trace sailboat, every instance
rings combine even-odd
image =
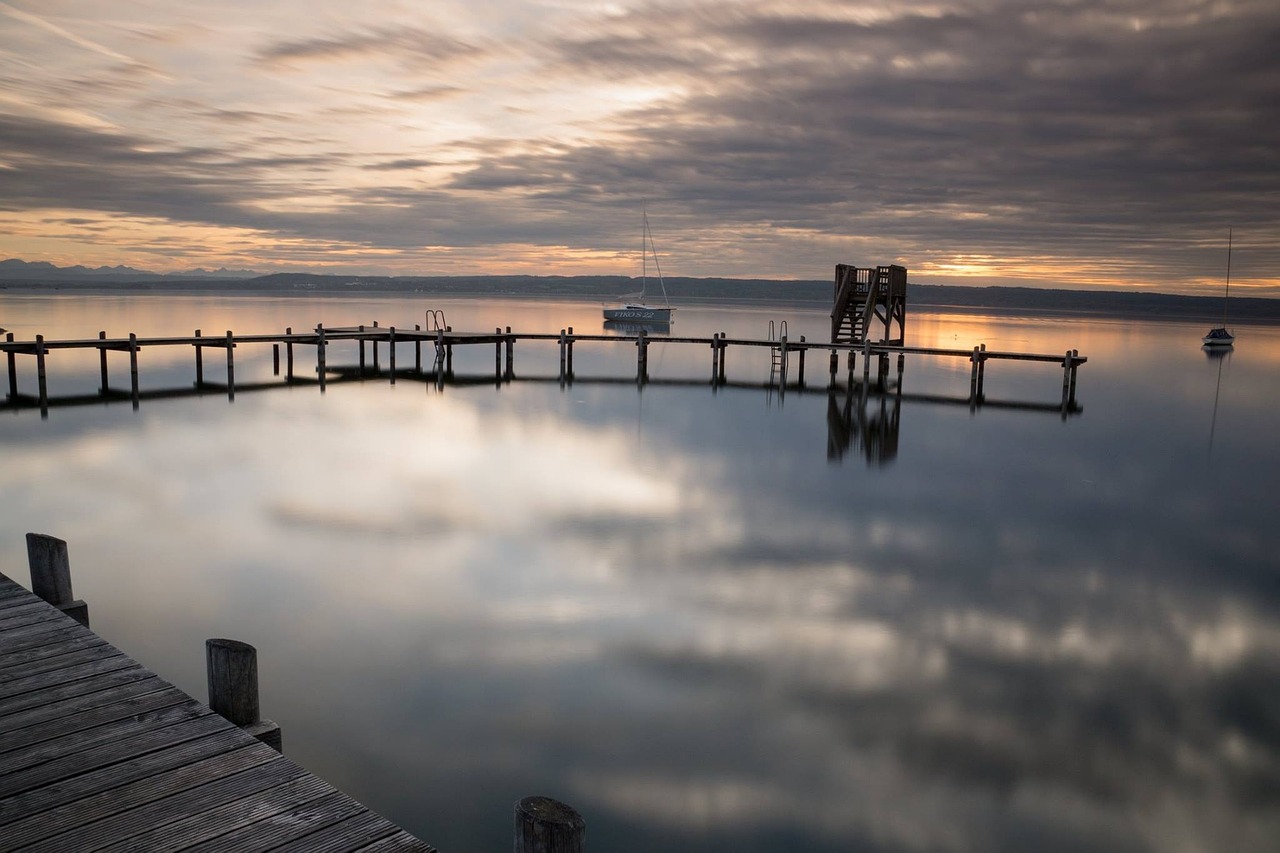
[[[643,225],[642,232],[642,290],[638,293],[625,296],[623,304],[604,308],[603,316],[606,321],[621,321],[635,323],[669,324],[675,309],[670,306],[665,289],[665,283],[662,276],[646,213],[642,212]],[[647,280],[647,261],[651,251],[663,299],[663,306],[650,305],[646,302]]]
[[[1221,326],[1212,328],[1202,339],[1202,344],[1207,347],[1229,347],[1233,345],[1234,335],[1226,328],[1227,310],[1230,278],[1231,244],[1232,234],[1229,228],[1229,237],[1226,282],[1224,294],[1223,322]]]

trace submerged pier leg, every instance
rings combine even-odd
[[[981,359],[979,346],[974,346],[971,358],[971,377],[969,397],[970,408],[973,408],[978,401],[979,366]]]
[[[131,398],[133,409],[137,410],[139,406],[140,395],[139,386],[138,357],[137,358],[138,349],[136,333],[130,333],[129,338],[130,370],[131,392]]]
[[[320,389],[322,393],[326,390],[326,342],[324,329],[322,323],[316,326],[317,340],[317,373]]]
[[[48,399],[46,365],[46,350],[43,335],[37,335],[35,351],[37,366],[38,398],[42,415],[47,415]]]
[[[272,347],[273,353],[273,376],[279,376],[280,372],[280,347],[279,343],[273,343]]]
[[[646,383],[648,379],[647,368],[647,358],[648,338],[646,330],[641,329],[638,334],[637,342],[636,343],[638,352],[637,359],[637,382],[642,385]]]
[[[573,365],[574,333],[573,327],[568,327],[567,344],[567,377],[568,381],[572,382],[574,373]]]
[[[798,353],[798,363],[797,380],[799,387],[804,388],[805,382],[804,376],[807,348],[802,346]],[[800,338],[800,343],[804,344],[806,339],[803,334]]]
[[[502,331],[499,326],[495,331],[495,379],[500,382],[502,374],[501,365],[502,367]]]
[[[422,371],[421,356],[421,337],[415,334],[414,342],[415,358],[415,373],[419,375]],[[421,324],[415,324],[414,329],[416,333],[421,331]]]
[[[1064,412],[1068,409],[1071,393],[1071,377],[1073,369],[1073,351],[1067,350],[1064,356],[1063,363],[1064,368],[1061,405]]]
[[[227,380],[228,392],[228,400],[234,400],[235,396],[234,354],[235,344],[233,338],[233,334],[231,330],[227,330],[226,335]]]
[[[375,374],[379,372],[380,368],[379,359],[379,341],[375,334],[378,330],[378,323],[376,320],[373,325],[375,336],[372,340],[372,347],[373,367]]]
[[[293,345],[292,339],[286,342],[286,380],[292,382],[294,375],[294,368]],[[286,331],[286,336],[292,336],[292,328],[287,326]]]
[[[360,335],[358,339],[358,370],[359,376],[363,378],[365,372],[366,362],[366,347],[365,340],[363,336],[365,329],[365,325],[360,325],[358,328]]]
[[[515,339],[511,332],[511,328],[509,325],[506,329],[506,360],[505,377],[509,380],[514,377],[514,351]]]
[[[388,336],[389,344],[389,360],[390,384],[395,384],[396,364],[396,354],[395,350],[396,346],[395,326],[389,328]]]
[[[563,387],[566,379],[567,363],[567,354],[566,331],[562,328],[559,338],[559,381]]]
[[[986,353],[986,344],[984,343],[979,345],[979,355],[977,365],[977,399],[981,402],[984,398],[984,389]]]

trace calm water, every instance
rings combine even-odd
[[[226,635],[258,646],[264,714],[281,724],[288,755],[446,852],[509,850],[512,803],[530,793],[558,797],[581,810],[593,851],[1075,850],[1273,850],[1280,835],[1280,578],[1275,488],[1280,481],[1280,328],[1240,327],[1236,350],[1217,360],[1200,351],[1201,324],[912,313],[908,343],[1082,354],[1078,415],[921,401],[916,395],[965,397],[969,364],[916,358],[906,363],[901,401],[828,399],[825,354],[809,358],[807,393],[581,382],[454,386],[379,381],[156,401],[0,413],[0,568],[26,583],[24,532],[47,532],[69,540],[76,588],[100,633],[189,692],[204,698],[204,638]],[[22,337],[273,331],[361,323],[412,326],[426,307],[443,308],[455,329],[599,332],[599,305],[563,303],[375,299],[0,297],[0,323]],[[827,334],[822,311],[687,308],[679,311],[678,334],[764,336],[772,319],[813,340]],[[997,362],[987,367],[988,398],[1054,404],[1061,398],[1060,368]],[[712,368],[709,349],[657,345],[650,353],[651,375],[705,379]],[[191,351],[143,351],[142,389],[191,385]],[[96,390],[96,356],[55,352],[49,366],[54,395]],[[633,372],[634,346],[581,344],[574,358],[579,378]],[[517,346],[516,374],[555,376],[555,344]],[[728,378],[764,382],[767,354],[729,349]],[[238,382],[270,379],[269,348],[237,351]],[[456,353],[457,372],[492,373],[492,346]],[[114,354],[113,385],[127,388],[127,357]],[[330,365],[355,361],[349,343],[331,349]],[[21,391],[34,391],[32,360],[21,359]],[[215,350],[205,376],[220,380]],[[300,374],[315,353],[299,349]]]

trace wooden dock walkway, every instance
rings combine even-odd
[[[0,851],[201,850],[432,852],[433,848],[329,785],[150,671],[65,614],[0,573]]]

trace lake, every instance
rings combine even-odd
[[[0,570],[27,584],[25,532],[45,532],[68,540],[75,586],[100,634],[192,695],[205,699],[204,639],[229,636],[258,647],[263,714],[281,724],[286,755],[445,852],[510,850],[512,804],[528,794],[555,796],[582,812],[591,851],[1273,850],[1280,835],[1280,449],[1280,327],[1239,325],[1235,350],[1214,358],[1198,345],[1206,323],[974,314],[909,308],[908,345],[1081,354],[1077,414],[1059,414],[1063,370],[1055,365],[989,362],[985,406],[970,408],[968,362],[908,355],[898,393],[846,394],[829,394],[826,353],[809,354],[805,389],[767,390],[768,350],[728,349],[727,379],[761,387],[710,387],[710,348],[654,343],[648,372],[683,384],[591,381],[635,376],[634,344],[578,344],[574,383],[558,383],[556,343],[516,345],[519,381],[439,386],[405,377],[222,394],[78,406],[0,410]],[[438,308],[456,330],[601,333],[600,305],[578,302],[406,298],[24,295],[0,292],[0,323],[20,338],[259,333],[378,322],[407,329]],[[681,306],[673,334],[762,338],[786,320],[790,338],[827,339],[824,308]],[[57,351],[49,357],[50,394],[93,394],[99,385],[96,353]],[[142,390],[192,386],[193,353],[178,347],[140,353]],[[237,383],[273,382],[270,348],[236,350]],[[494,349],[457,347],[455,372],[492,377]],[[128,356],[113,353],[112,387],[128,389]],[[20,392],[35,393],[33,359],[19,358]],[[332,345],[329,366],[354,364],[354,343]],[[221,351],[205,350],[206,379],[225,377]],[[313,376],[314,349],[300,346],[298,375]]]

